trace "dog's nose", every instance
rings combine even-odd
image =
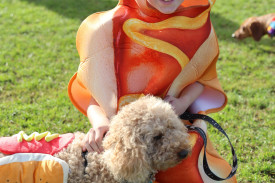
[[[182,159],[183,159],[188,155],[189,151],[187,150],[180,150],[182,151],[178,152],[178,157]]]

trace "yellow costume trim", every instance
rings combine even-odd
[[[125,34],[135,42],[143,46],[171,56],[175,58],[183,69],[188,62],[189,62],[189,58],[180,49],[173,45],[164,41],[154,38],[142,34],[143,30],[160,30],[169,28],[184,29],[197,29],[203,26],[206,22],[208,17],[208,13],[213,5],[210,1],[210,7],[206,10],[196,17],[192,18],[183,16],[176,16],[157,23],[148,23],[135,18],[131,18],[124,22],[123,27]]]
[[[124,96],[123,96],[119,99],[118,106],[118,110],[120,110],[123,106],[127,105],[132,102],[135,101],[140,98],[146,96],[143,94],[129,94]]]
[[[17,139],[20,143],[21,142],[24,140],[29,142],[33,140],[34,138],[36,141],[40,141],[43,137],[45,137],[45,141],[48,142],[49,142],[59,137],[59,134],[51,134],[51,132],[44,132],[42,133],[34,132],[30,135],[28,136],[24,131],[20,131],[17,135]]]

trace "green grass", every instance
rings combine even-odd
[[[87,131],[90,127],[86,117],[76,110],[70,102],[67,93],[67,83],[78,67],[79,59],[75,46],[75,35],[82,20],[90,14],[94,12],[110,9],[115,6],[117,2],[113,0],[98,1],[94,0],[0,0],[0,117],[0,136],[8,136],[23,130],[29,133],[36,131],[42,132],[48,130],[54,132],[63,133],[77,131]],[[275,41],[265,36],[261,42],[256,43],[251,39],[247,39],[241,42],[232,39],[231,35],[234,31],[245,18],[255,15],[260,15],[274,11],[275,7],[273,0],[260,1],[256,0],[234,0],[226,1],[218,0],[213,8],[212,15],[212,20],[218,36],[220,47],[220,55],[218,65],[218,72],[221,83],[228,96],[229,102],[224,111],[210,115],[217,120],[227,132],[236,150],[239,160],[239,166],[237,177],[239,182],[275,182],[274,123],[275,114],[274,105],[274,97],[275,89],[274,85],[275,65]],[[218,146],[219,152],[230,161],[229,148],[226,139],[210,127],[211,138]]]

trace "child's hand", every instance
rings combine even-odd
[[[177,115],[180,115],[185,112],[192,103],[200,96],[204,89],[204,86],[198,82],[194,82],[196,83],[193,83],[184,88],[181,94],[178,98],[171,96],[167,95],[164,99],[166,101],[170,103],[173,107]]]
[[[104,150],[102,146],[102,141],[106,133],[108,132],[109,128],[110,122],[105,113],[98,105],[92,104],[88,107],[87,114],[87,115],[91,124],[92,124],[93,128],[91,128],[84,138],[82,142],[83,144],[82,150],[85,151],[87,150],[89,152],[96,152],[100,153]]]
[[[102,141],[105,135],[108,131],[109,130],[109,126],[108,125],[104,125],[96,128],[91,128],[87,134],[86,135],[82,142],[83,144],[83,151],[93,152],[97,152],[100,153],[104,150],[102,146]]]
[[[184,98],[176,98],[172,96],[167,95],[167,96],[163,99],[167,102],[171,104],[174,110],[177,115],[180,115],[185,112],[188,107],[186,104],[186,102],[182,99]]]

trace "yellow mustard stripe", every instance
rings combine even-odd
[[[33,140],[34,138],[36,141],[40,141],[40,140],[45,137],[45,141],[47,142],[51,142],[50,141],[55,139],[59,137],[59,134],[51,134],[51,133],[47,131],[47,132],[40,133],[36,132],[34,132],[30,135],[28,136],[24,131],[20,131],[17,135],[17,140],[20,142],[24,141],[22,140],[28,141],[28,142]]]
[[[176,16],[157,23],[148,23],[135,18],[128,19],[123,25],[123,29],[126,35],[135,42],[143,46],[157,51],[163,53],[167,54],[175,58],[178,62],[180,63],[182,70],[189,61],[189,58],[180,49],[173,45],[164,41],[142,34],[142,30],[160,30],[169,28],[186,29],[197,29],[203,26],[206,22],[208,17],[208,13],[214,3],[210,0],[210,7],[206,10],[196,17],[192,18],[183,16]]]

